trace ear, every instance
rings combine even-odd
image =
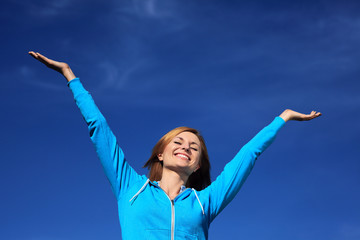
[[[158,154],[157,156],[159,160],[159,161],[163,161],[163,154]]]
[[[200,168],[199,164],[196,169],[193,171],[195,172]]]

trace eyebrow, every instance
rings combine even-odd
[[[195,144],[199,146],[199,144],[195,142],[191,142],[190,144]],[[178,138],[183,141],[184,139],[181,137],[175,137]]]

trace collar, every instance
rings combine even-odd
[[[186,190],[186,186],[184,185],[183,184],[180,188],[179,194]],[[160,188],[160,181],[154,181],[154,183],[156,183]]]

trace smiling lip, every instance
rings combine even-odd
[[[187,154],[183,153],[175,153],[175,156],[179,157],[183,159],[184,159],[183,155],[184,156],[188,159],[186,160],[190,160],[190,158]],[[183,156],[178,156],[178,155],[182,155]]]

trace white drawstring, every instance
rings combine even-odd
[[[150,179],[147,179],[147,180],[137,193],[128,201],[130,202],[139,195],[150,181]],[[202,210],[203,215],[205,215],[203,207],[197,194],[195,189],[193,188],[192,187],[193,192],[194,192],[197,199]]]
[[[204,210],[202,205],[195,190],[193,187],[192,190],[193,190],[198,201],[202,210],[203,216],[204,214]]]
[[[142,191],[150,181],[150,179],[147,179],[147,180],[143,186],[141,188],[129,201],[130,202],[142,192]]]

